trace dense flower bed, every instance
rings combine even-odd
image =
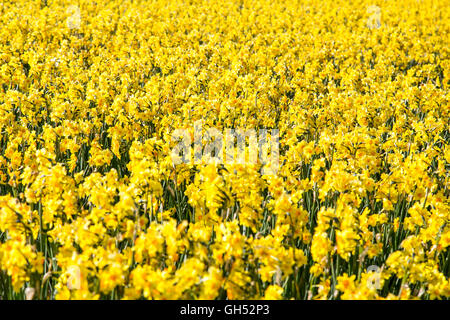
[[[449,56],[450,2],[445,0],[354,1],[334,0],[275,0],[207,1],[193,0],[37,1],[15,0],[0,3],[0,299],[8,299],[362,299],[430,299],[450,297],[449,108],[450,61]],[[184,128],[193,136],[196,121],[202,121],[202,131],[212,127],[223,133],[230,128],[279,130],[279,164],[277,174],[263,174],[261,161],[255,164],[205,161],[174,165],[172,132]]]

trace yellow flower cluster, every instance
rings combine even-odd
[[[0,299],[450,299],[449,106],[450,66],[450,3],[446,0],[353,1],[337,0],[189,0],[120,0],[102,1],[80,0],[13,0],[0,5]],[[279,171],[275,174],[262,174],[262,163],[193,162],[174,165],[171,153],[176,143],[171,136],[176,129],[185,129],[194,136],[194,122],[202,120],[202,131],[212,128],[224,133],[228,128],[279,130]]]

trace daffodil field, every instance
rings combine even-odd
[[[72,0],[4,0],[0,7],[0,299],[344,299],[450,299],[449,113],[450,109],[450,0],[176,0]],[[254,130],[276,139],[270,150],[277,152],[276,162],[231,162],[223,149],[222,162],[213,153],[205,155],[206,131],[212,128],[225,135],[228,129]],[[175,130],[184,130],[191,139],[200,131],[203,138],[187,147],[204,154],[200,161],[174,162],[174,149],[179,140],[172,138]],[[269,165],[276,165],[276,171],[263,171]]]

